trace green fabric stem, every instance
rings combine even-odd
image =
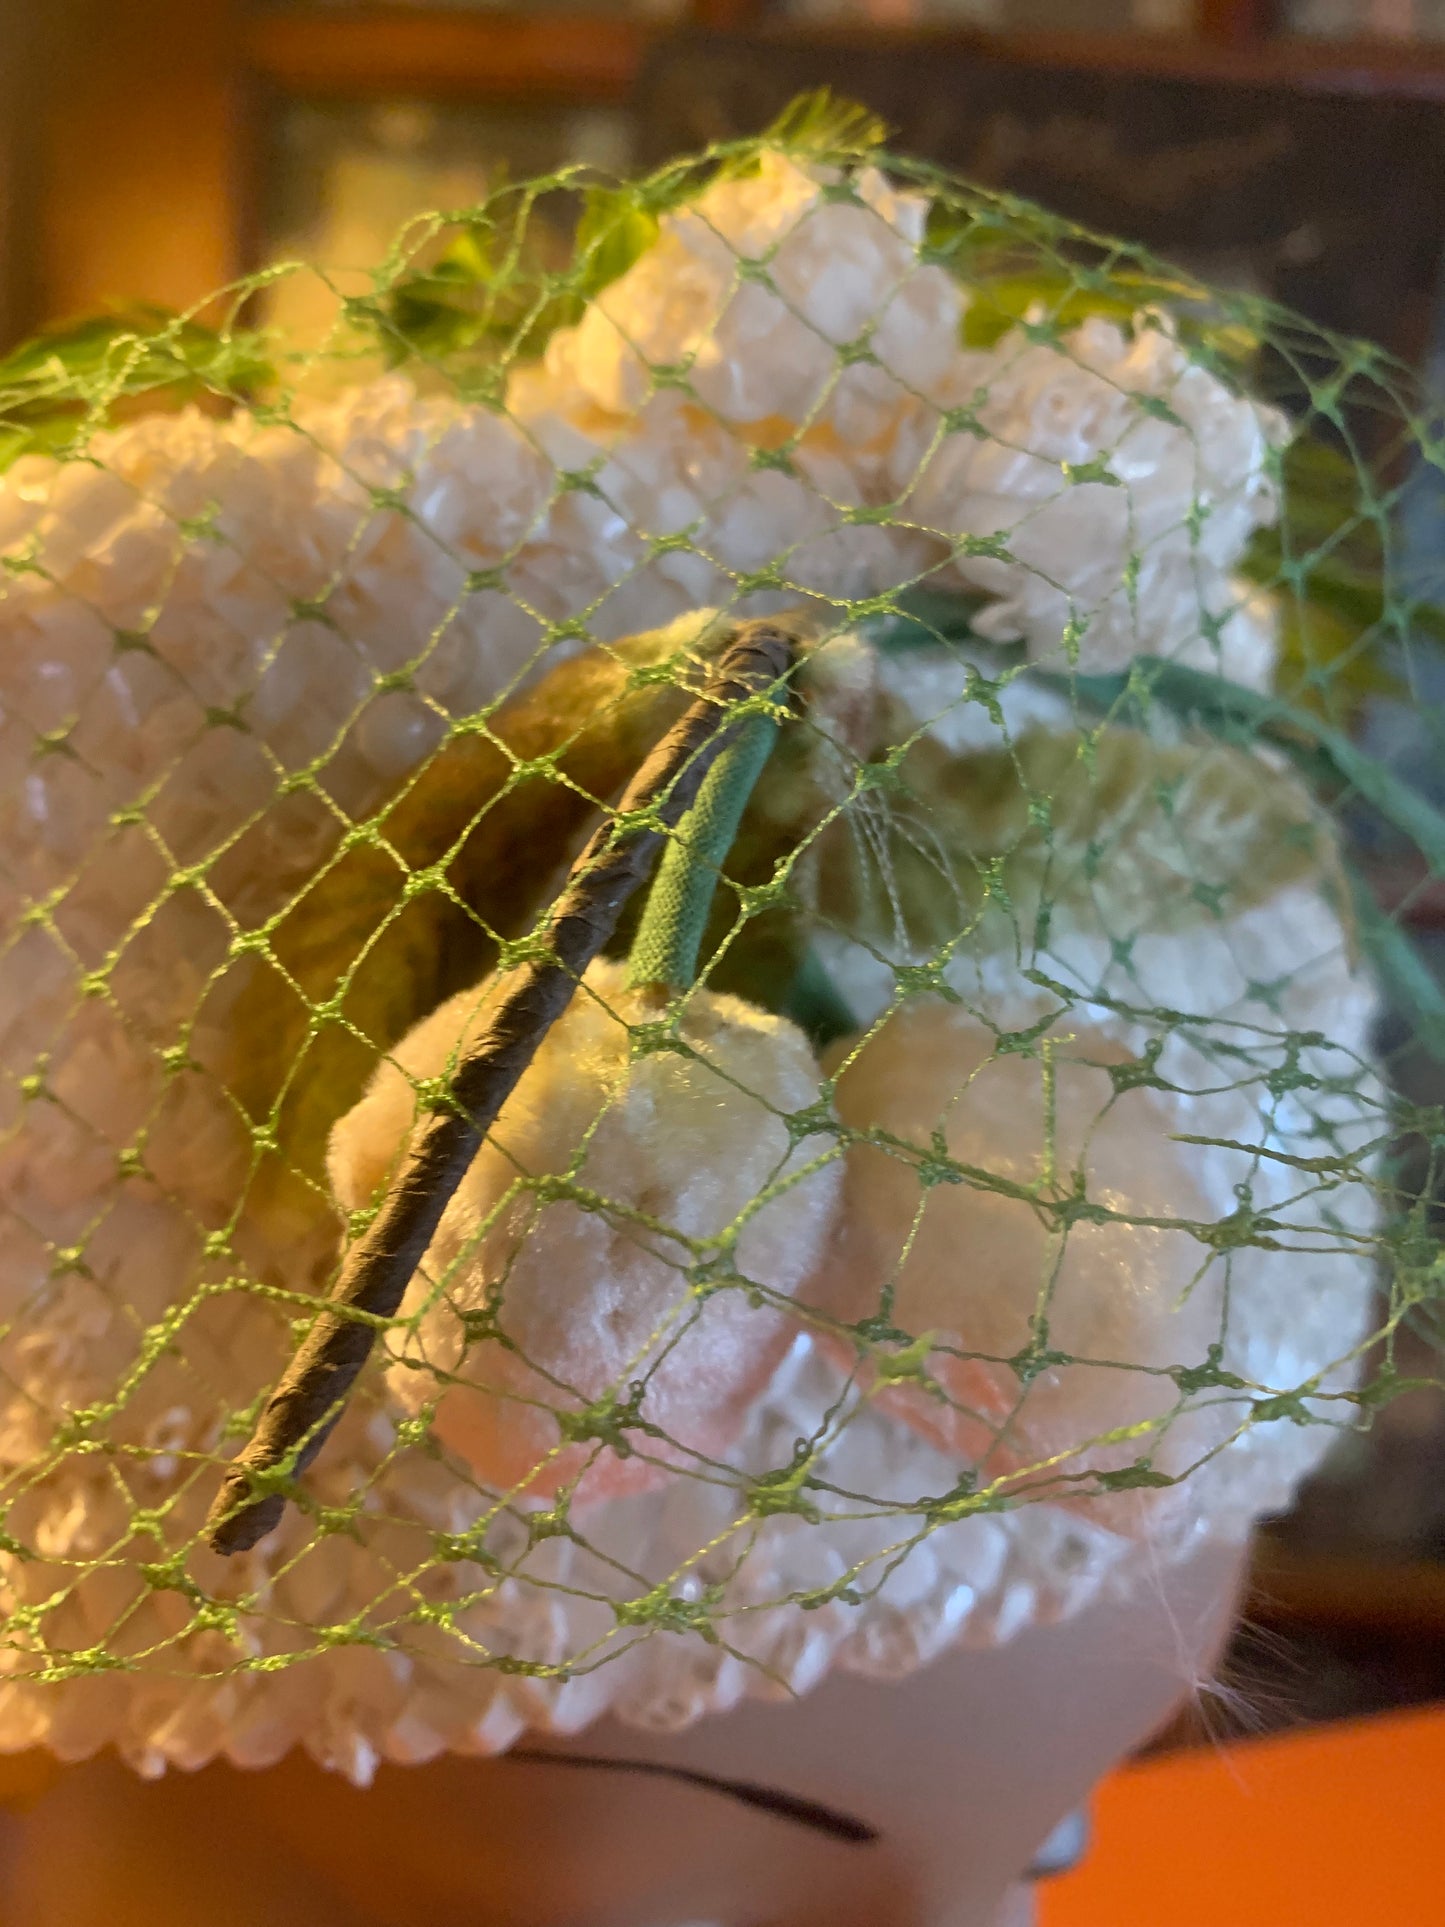
[[[1100,710],[1113,715],[1143,710],[1149,698],[1158,698],[1177,716],[1200,723],[1222,739],[1250,748],[1265,740],[1291,757],[1303,775],[1323,789],[1332,784],[1358,797],[1415,845],[1435,877],[1445,876],[1445,814],[1376,757],[1356,746],[1348,736],[1283,698],[1242,687],[1212,673],[1141,655],[1129,674],[1048,678],[1058,687],[1073,690]]]
[[[857,625],[860,632],[884,655],[900,655],[916,649],[933,649],[953,644],[977,643],[980,639],[972,623],[984,599],[955,592],[915,587],[901,590],[890,598],[892,606],[887,613],[864,617]]]
[[[629,981],[633,986],[656,985],[684,991],[695,983],[701,942],[717,885],[753,788],[767,761],[779,731],[774,717],[760,713],[745,718],[734,741],[720,754],[704,780],[692,809],[683,817],[662,856],[629,958]]]

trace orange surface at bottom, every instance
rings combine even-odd
[[[1047,1884],[1041,1896],[1040,1927],[1437,1927],[1445,1916],[1445,1711],[1433,1708],[1165,1758],[1120,1771],[1102,1786],[1095,1801],[1092,1848],[1077,1871]]]

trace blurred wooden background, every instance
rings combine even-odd
[[[362,157],[391,161],[428,205],[428,173],[456,186],[484,177],[519,146],[548,166],[577,155],[626,163],[639,143],[633,91],[658,43],[686,29],[762,30],[775,39],[778,69],[866,74],[923,47],[953,63],[967,57],[1039,76],[1093,73],[1102,88],[1130,80],[1204,84],[1244,98],[1264,87],[1342,103],[1445,101],[1445,0],[1088,0],[605,0],[590,10],[540,3],[510,11],[483,4],[370,6],[347,0],[271,6],[219,0],[3,0],[3,185],[0,190],[0,323],[9,341],[45,322],[131,297],[183,308],[295,240],[326,240],[324,198]],[[287,179],[310,178],[315,206],[300,207]],[[1066,25],[1103,21],[1113,32],[1062,31]]]

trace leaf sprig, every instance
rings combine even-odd
[[[0,360],[0,471],[27,453],[65,455],[94,428],[115,419],[130,404],[142,402],[149,408],[176,407],[205,395],[243,403],[273,376],[265,336],[255,331],[216,330],[156,306],[137,304],[45,330]]]
[[[718,146],[700,165],[675,166],[632,186],[588,182],[582,169],[567,169],[556,177],[557,194],[550,206],[533,200],[513,205],[514,220],[462,217],[457,231],[434,262],[396,281],[381,304],[383,344],[393,366],[415,354],[427,358],[482,352],[506,359],[536,357],[558,329],[577,324],[588,303],[625,274],[658,239],[662,215],[696,198],[714,180],[745,178],[759,169],[761,149],[770,147],[812,162],[843,164],[858,161],[882,145],[888,129],[872,112],[824,87],[796,97],[767,129],[761,141]],[[567,220],[580,196],[570,261],[558,261],[553,211]]]

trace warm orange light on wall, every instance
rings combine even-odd
[[[1417,1927],[1445,1920],[1445,1884],[1439,1846],[1445,1834],[1445,1710],[1429,1709],[1160,1759],[1116,1774],[1099,1793],[1091,1851],[1079,1869],[1044,1890],[1039,1927],[1312,1927],[1320,1923],[1408,1922]]]

